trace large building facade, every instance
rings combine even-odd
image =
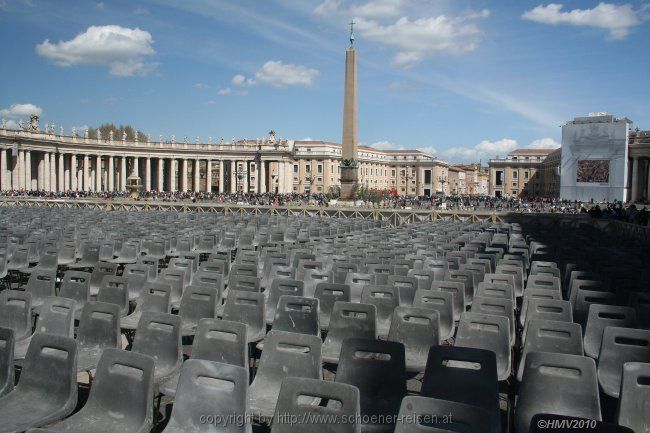
[[[535,197],[540,196],[543,190],[542,186],[541,173],[542,163],[553,150],[543,149],[518,149],[509,153],[506,158],[500,159],[491,159],[489,162],[489,194],[498,197]]]
[[[340,166],[342,154],[341,144],[318,141],[300,141],[278,140],[272,134],[266,140],[240,140],[227,143],[197,143],[166,141],[135,141],[56,134],[50,128],[46,133],[34,127],[30,130],[0,129],[0,190],[41,190],[59,192],[74,190],[93,192],[125,191],[129,177],[139,177],[144,190],[173,192],[182,191],[233,193],[237,191],[258,193],[327,192],[333,187],[340,187]],[[380,150],[359,145],[358,156],[358,177],[360,185],[371,189],[394,190],[397,194],[420,195],[450,194],[449,164],[423,152],[414,150]]]

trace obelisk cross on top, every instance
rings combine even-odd
[[[357,147],[358,141],[358,93],[356,52],[354,46],[354,21],[350,21],[350,45],[346,51],[345,72],[344,103],[342,145],[341,178],[341,199],[351,199],[353,190],[358,178],[358,151]]]

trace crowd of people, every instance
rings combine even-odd
[[[387,209],[413,209],[535,213],[589,214],[593,218],[606,218],[646,225],[648,224],[648,212],[644,206],[640,209],[633,205],[625,207],[621,202],[607,203],[587,203],[540,197],[528,200],[524,198],[480,196],[422,196],[384,195],[379,203],[360,203],[364,206]],[[246,205],[289,206],[318,206],[327,207],[336,205],[338,201],[327,194],[318,193],[230,193],[180,191],[176,192],[154,191],[140,191],[138,200],[170,202],[207,202]],[[109,200],[130,199],[131,192],[93,192],[81,191],[49,192],[42,190],[7,190],[0,192],[0,196],[63,199],[100,199]]]

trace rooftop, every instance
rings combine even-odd
[[[553,152],[556,149],[518,149],[509,153],[508,155],[517,155],[515,156],[522,155],[547,155]]]

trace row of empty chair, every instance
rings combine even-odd
[[[422,431],[533,432],[545,422],[578,421],[609,431],[648,431],[650,399],[650,299],[647,257],[636,250],[602,242],[614,240],[588,226],[552,226],[535,219],[509,223],[441,221],[415,223],[395,228],[377,221],[332,218],[47,209],[1,208],[0,213],[0,259],[4,290],[0,294],[0,365],[0,431],[157,431],[340,431],[418,432]],[[87,373],[88,381],[77,382],[78,373]],[[32,400],[47,402],[33,411]],[[88,398],[80,408],[78,394]]]

